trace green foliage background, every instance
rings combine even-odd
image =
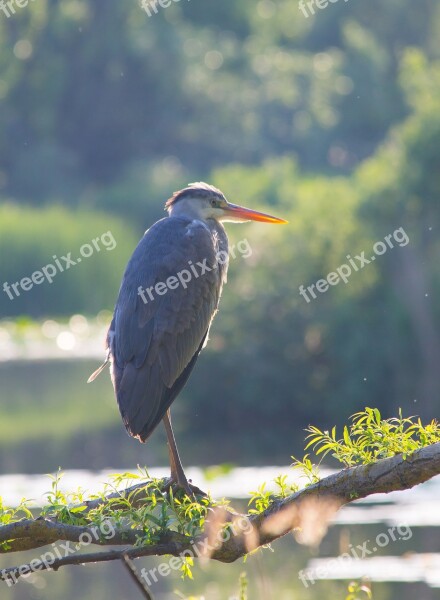
[[[197,369],[198,384],[191,389],[188,418],[197,413],[199,426],[209,427],[220,420],[231,433],[244,421],[261,432],[262,445],[291,434],[296,424],[324,424],[347,416],[370,403],[393,415],[399,406],[428,418],[436,416],[440,387],[439,285],[440,101],[440,6],[434,0],[340,1],[306,19],[294,1],[280,0],[175,3],[149,18],[136,2],[85,0],[38,0],[9,18],[0,14],[0,242],[1,281],[15,282],[51,261],[52,255],[64,255],[110,229],[118,243],[112,252],[103,251],[76,268],[10,302],[4,291],[0,295],[1,316],[64,316],[76,311],[91,315],[103,308],[112,309],[124,266],[142,231],[163,215],[162,204],[174,190],[192,180],[207,179],[220,187],[232,201],[272,211],[290,220],[289,227],[229,226],[232,242],[246,238],[254,251],[249,259],[232,261],[229,280],[213,330],[211,345]],[[299,286],[314,283],[363,250],[369,256],[374,243],[403,226],[411,242],[405,247],[396,247],[369,266],[308,304],[299,294]]]

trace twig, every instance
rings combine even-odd
[[[122,557],[122,562],[140,591],[142,592],[143,597],[147,600],[154,600],[152,593],[146,585],[141,580],[131,559],[130,559],[125,552]]]

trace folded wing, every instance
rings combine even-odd
[[[123,421],[130,435],[144,442],[161,420],[175,398],[185,384],[202,348],[218,305],[227,265],[217,260],[219,250],[224,249],[217,231],[212,231],[202,222],[170,217],[161,220],[148,230],[138,245],[126,269],[108,335],[108,346],[110,354],[112,379]]]

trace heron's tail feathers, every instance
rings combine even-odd
[[[109,359],[106,359],[104,363],[96,370],[91,374],[87,381],[87,383],[90,383],[96,379],[105,368],[109,362]]]

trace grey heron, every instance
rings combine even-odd
[[[182,467],[171,424],[170,406],[185,385],[198,357],[208,338],[210,326],[217,310],[228,268],[228,239],[222,222],[240,223],[252,220],[268,223],[288,223],[284,220],[230,203],[220,190],[204,182],[195,182],[176,192],[166,203],[167,217],[160,220],[145,232],[126,267],[106,341],[107,357],[105,362],[88,380],[92,381],[109,362],[111,376],[121,416],[129,435],[145,443],[162,419],[166,428],[171,469],[171,480],[189,492],[189,486]]]

